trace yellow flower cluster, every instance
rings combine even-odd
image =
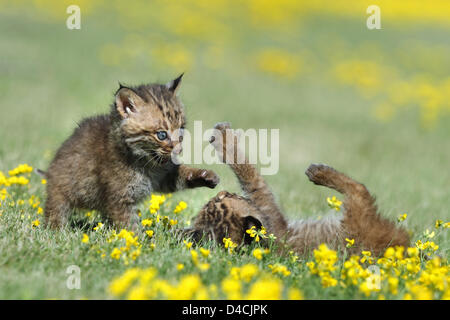
[[[424,251],[430,250],[433,251],[433,252],[438,250],[439,248],[439,246],[433,242],[427,241],[423,243],[421,240],[418,240],[416,243],[416,247],[421,250]]]
[[[163,195],[158,195],[152,194],[151,196],[149,209],[151,214],[156,214],[160,208],[161,205],[166,201],[166,197]]]
[[[302,63],[302,59],[298,55],[292,54],[284,50],[277,49],[273,48],[268,48],[270,49],[265,49],[256,55],[255,59],[257,63],[257,67],[262,71],[271,74],[284,78],[292,79],[299,73]]]
[[[260,230],[256,230],[256,227],[254,226],[253,225],[250,229],[246,230],[246,233],[249,234],[250,237],[254,238],[255,241],[258,242],[260,241],[260,237],[263,238],[267,238],[266,234],[267,232],[263,225]]]
[[[328,248],[325,244],[321,244],[318,249],[314,250],[315,262],[311,261],[306,264],[312,274],[316,274],[321,278],[322,286],[325,287],[332,287],[337,285],[337,280],[332,277],[331,273],[336,270],[335,264],[338,260],[337,252]]]
[[[284,262],[274,258],[270,253],[270,249],[261,246],[261,238],[275,239],[262,227],[260,231],[253,227],[247,230],[247,234],[255,240],[249,250],[245,248],[237,255],[224,255],[229,267],[228,273],[214,284],[210,284],[210,276],[213,272],[215,253],[209,248],[199,247],[193,248],[193,243],[184,239],[184,260],[175,262],[173,267],[180,275],[179,280],[166,280],[158,276],[155,269],[142,269],[132,268],[111,282],[109,291],[113,297],[125,297],[131,299],[223,299],[301,299],[304,294],[295,286],[302,283],[302,278],[296,278],[299,264],[298,256],[291,252]],[[322,244],[313,252],[314,260],[306,263],[308,270],[324,288],[333,287],[335,291],[341,288],[349,288],[362,297],[376,298],[431,299],[450,299],[450,270],[446,259],[438,255],[439,249],[440,232],[445,232],[450,223],[437,219],[433,224],[433,228],[422,233],[414,246],[410,248],[396,247],[387,249],[381,257],[375,257],[369,250],[340,261],[337,252]],[[125,229],[117,233],[104,227],[102,221],[96,224],[92,232],[81,235],[82,248],[86,250],[95,250],[111,262],[117,260],[127,265],[136,260],[145,249],[155,250],[154,234],[176,225],[178,221],[162,215],[165,212],[179,213],[188,206],[181,200],[173,211],[169,206],[171,201],[166,201],[166,196],[151,195],[149,206],[149,211],[143,212],[142,223],[145,233],[138,235]],[[33,232],[39,232],[41,221],[40,216],[43,212],[39,198],[34,195],[14,199],[16,191],[10,191],[6,186],[0,190],[0,217],[3,213],[2,209],[11,207],[20,210],[20,217]],[[223,238],[224,249],[231,253],[238,247],[230,238]],[[7,179],[16,178],[30,170],[25,166],[18,166]],[[238,266],[232,262],[241,259],[241,254],[254,262]],[[105,248],[99,247],[99,240],[104,236],[109,237]],[[346,247],[354,247],[355,239],[346,239]],[[164,208],[170,211],[163,211],[161,207],[165,203]],[[336,203],[337,199],[331,198],[331,202]],[[93,216],[93,212],[89,212],[89,217]],[[406,218],[406,213],[400,219]]]
[[[0,186],[9,187],[13,185],[28,185],[30,180],[25,177],[21,174],[28,174],[28,175],[32,172],[33,168],[26,164],[21,164],[13,169],[8,171],[8,177],[0,170]],[[8,195],[6,188],[3,188],[0,193],[0,204],[1,206],[1,201],[5,200]]]
[[[22,176],[17,176],[18,173],[12,176],[8,177],[7,178],[1,170],[0,172],[0,186],[4,185],[2,186],[8,187],[15,184],[20,185],[26,185],[29,183],[29,179],[26,178]]]
[[[285,298],[292,299],[302,299],[303,296],[300,290],[296,288],[289,288],[289,290],[284,290],[284,286],[279,279],[268,274],[262,274],[258,279],[259,270],[256,265],[248,264],[241,267],[233,267],[230,272],[231,275],[222,280],[219,288],[213,284],[208,286],[204,284],[199,274],[184,274],[178,282],[173,282],[158,278],[156,269],[152,268],[146,269],[133,268],[128,270],[122,275],[113,280],[109,286],[109,291],[112,296],[120,298],[124,297],[131,300],[148,299],[169,299],[173,300],[206,299],[215,299],[223,297],[230,299],[247,299],[252,300],[261,299],[268,300],[283,299],[283,291],[287,292]]]
[[[252,264],[247,264],[240,267],[232,267],[230,271],[230,273],[231,277],[235,280],[242,280],[248,283],[249,282],[259,273],[259,269],[256,265]]]
[[[419,106],[421,126],[428,129],[434,127],[442,114],[448,113],[450,109],[448,94],[450,87],[450,82],[448,78],[434,79],[429,79],[420,74],[411,77],[401,76],[399,71],[393,67],[386,67],[385,65],[369,60],[354,59],[341,61],[335,65],[334,70],[335,77],[341,84],[354,86],[363,96],[372,97],[379,94],[384,99],[375,106],[374,116],[381,121],[388,121],[392,119],[398,110]]]
[[[323,244],[314,252],[315,260],[307,263],[311,273],[317,275],[321,278],[323,287],[335,286],[339,284],[344,288],[351,286],[357,287],[362,294],[367,297],[379,293],[379,299],[389,295],[393,298],[416,299],[442,299],[450,297],[450,268],[440,257],[436,256],[425,262],[421,257],[421,250],[417,247],[406,248],[402,247],[388,248],[381,257],[376,260],[371,256],[370,251],[363,251],[361,256],[353,255],[345,261],[340,271],[336,269],[335,264],[337,260],[337,252],[329,249]]]
[[[223,241],[225,249],[227,249],[229,253],[233,253],[233,251],[237,246],[237,244],[232,241],[231,238],[223,238]]]
[[[348,41],[336,31],[336,35],[322,40],[324,56],[318,59],[313,50],[299,49],[292,45],[292,39],[302,39],[303,24],[308,16],[345,18],[346,21],[360,23],[370,2],[355,0],[340,1],[244,0],[213,1],[195,0],[168,5],[163,1],[134,1],[128,4],[118,3],[112,6],[105,2],[91,2],[84,0],[79,4],[85,15],[95,14],[97,18],[107,15],[120,15],[122,23],[129,32],[120,39],[102,44],[97,50],[99,61],[108,66],[117,66],[132,63],[144,51],[148,56],[150,65],[157,63],[163,68],[177,70],[188,70],[198,64],[215,69],[229,66],[224,59],[236,51],[250,51],[243,61],[257,70],[282,79],[293,79],[315,67],[314,72],[322,75],[324,69],[333,70],[338,81],[344,84],[354,86],[364,94],[380,94],[385,97],[375,108],[375,117],[381,120],[387,120],[404,107],[414,108],[419,100],[422,126],[433,126],[441,114],[449,112],[449,82],[446,74],[441,70],[449,51],[440,44],[433,46],[426,42],[417,47],[416,40],[399,41],[397,58],[412,66],[416,74],[406,73],[402,78],[396,74],[402,69],[396,66],[397,61],[390,67],[385,66],[393,52],[386,52],[384,46],[374,45],[376,41],[361,40],[365,46],[369,42],[368,50],[355,53],[354,41]],[[449,8],[447,0],[434,0],[424,5],[422,0],[381,0],[376,2],[381,9],[383,20],[388,22],[392,28],[406,28],[408,24],[425,23],[445,29],[449,24]],[[65,8],[61,1],[33,1],[33,11],[43,11],[56,19],[62,19]],[[274,41],[255,41],[253,50],[249,50],[240,30],[246,30],[246,36],[250,39],[270,39]],[[143,12],[159,12],[158,19],[150,19]],[[443,74],[438,80],[427,79],[432,73]],[[319,65],[318,60],[326,60],[329,55],[329,65]],[[10,3],[5,8],[20,6],[25,4]],[[367,55],[369,50],[376,53],[372,57]],[[363,59],[351,58],[355,56],[367,57]],[[376,56],[381,57],[381,62],[376,62]],[[338,56],[330,53],[339,52]]]
[[[186,209],[187,207],[187,203],[183,201],[180,201],[176,207],[173,212],[176,214]]]
[[[20,209],[21,214],[20,216],[21,220],[27,219],[31,221],[32,217],[31,210],[38,215],[43,215],[43,210],[40,206],[40,202],[39,198],[32,194],[27,200],[23,199],[14,199],[15,191],[8,193],[8,187],[15,185],[26,185],[30,182],[27,178],[17,175],[24,174],[28,174],[32,171],[32,167],[26,164],[22,164],[7,173],[11,176],[6,177],[2,171],[0,171],[0,186],[5,186],[0,191],[0,208],[3,206]],[[41,223],[39,219],[35,219],[30,224],[32,228],[37,228]],[[3,210],[0,210],[0,216],[3,216]],[[25,210],[27,210],[28,214],[24,214]]]
[[[252,255],[258,260],[262,260],[263,256],[266,255],[270,253],[270,250],[266,248],[264,249],[260,248],[256,248],[252,251]]]
[[[103,228],[104,224],[100,222],[99,222],[96,227],[93,228],[94,231],[97,231]]]
[[[89,243],[89,237],[88,235],[84,233],[82,237],[82,238],[81,242],[86,244]]]
[[[201,271],[205,271],[209,269],[210,268],[210,264],[205,262],[201,262],[199,258],[199,254],[197,250],[191,249],[190,252],[193,264]],[[203,258],[209,257],[208,256],[210,251],[203,248],[200,248],[201,254]]]
[[[15,168],[14,169],[9,171],[8,174],[11,176],[15,176],[21,174],[27,173],[31,173],[33,170],[34,169],[30,166],[26,164],[21,164]]]
[[[285,276],[285,277],[290,275],[291,273],[287,268],[287,267],[281,264],[278,263],[273,265],[269,264],[268,266],[272,271],[273,274],[275,274],[277,273],[282,275]]]
[[[347,243],[346,242],[346,247],[349,248],[353,247],[355,243],[355,241],[356,240],[352,239],[345,238],[345,240]]]
[[[122,229],[118,234],[113,230],[108,242],[113,243],[119,242],[123,244],[123,241],[125,241],[124,245],[118,247],[114,247],[110,254],[111,258],[116,260],[123,259],[125,265],[128,265],[130,260],[133,261],[139,257],[141,253],[142,244],[140,244],[138,240],[138,236],[134,236],[134,232],[126,230],[127,229]]]

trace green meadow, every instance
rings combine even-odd
[[[320,257],[278,257],[270,251],[258,259],[259,242],[237,253],[210,242],[190,248],[174,234],[177,229],[187,227],[204,204],[221,190],[240,192],[236,179],[225,165],[194,165],[215,170],[222,180],[215,190],[203,188],[168,195],[155,214],[149,211],[150,199],[141,205],[142,219],[151,219],[153,224],[142,228],[154,232],[119,236],[106,224],[94,231],[101,219],[96,213],[76,212],[69,226],[59,231],[47,230],[44,224],[45,187],[36,173],[20,174],[30,181],[24,184],[0,185],[0,299],[57,299],[168,298],[201,299],[251,298],[357,299],[450,298],[448,258],[449,230],[435,221],[450,222],[450,77],[450,26],[441,14],[449,7],[438,1],[425,10],[401,10],[381,0],[382,30],[369,30],[366,26],[366,3],[360,1],[351,8],[330,6],[327,10],[286,1],[263,5],[216,1],[209,4],[202,1],[166,5],[162,2],[135,1],[123,9],[123,4],[79,1],[82,14],[80,31],[66,28],[66,2],[41,1],[32,3],[1,1],[0,7],[0,170],[7,179],[19,163],[46,170],[56,150],[84,117],[108,112],[119,81],[126,84],[165,83],[185,71],[180,93],[188,118],[187,130],[192,130],[194,121],[202,121],[203,129],[211,128],[216,122],[229,121],[234,128],[279,129],[279,169],[277,174],[266,177],[282,209],[290,219],[321,218],[328,214],[340,214],[327,205],[327,197],[343,197],[334,191],[311,184],[303,172],[312,163],[325,163],[364,183],[377,198],[380,212],[395,221],[405,212],[408,218],[398,223],[409,229],[414,249],[418,240],[434,244],[390,266],[371,258],[382,270],[380,290],[371,290],[366,287],[368,261],[357,262],[358,266],[346,266],[341,255],[334,261],[333,252],[323,251],[336,268],[327,267],[315,274],[306,262],[313,261],[320,266]],[[73,264],[80,268],[80,289],[69,289],[67,268]],[[363,272],[352,284],[343,274],[349,268]],[[185,201],[187,208],[178,213],[172,212],[180,201]],[[427,273],[436,273],[438,280],[427,279]],[[408,263],[420,269],[413,271],[407,268]],[[115,248],[121,251],[120,258],[113,254]],[[337,282],[324,281],[329,276]],[[90,239],[83,242],[83,233]]]

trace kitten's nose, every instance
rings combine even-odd
[[[182,149],[181,145],[180,147],[175,147],[172,152],[177,155],[181,153],[183,149]]]
[[[177,155],[181,153],[183,149],[182,150],[182,145],[179,143],[175,143],[172,141],[171,140],[172,152]]]

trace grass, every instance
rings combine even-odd
[[[405,211],[409,215],[404,224],[417,240],[426,228],[433,229],[435,219],[450,220],[448,191],[449,187],[450,131],[448,115],[442,115],[432,130],[421,129],[417,108],[401,109],[390,122],[381,122],[373,116],[373,102],[378,96],[365,97],[352,87],[340,84],[329,75],[327,63],[334,60],[323,41],[330,39],[344,41],[350,49],[369,41],[378,45],[383,54],[382,63],[399,66],[405,73],[412,72],[392,44],[416,34],[416,40],[431,46],[440,44],[447,30],[434,27],[412,26],[421,32],[399,28],[384,33],[385,37],[366,33],[355,20],[337,18],[332,22],[323,17],[318,20],[307,20],[298,41],[289,42],[290,50],[309,50],[300,75],[293,81],[270,76],[251,68],[246,52],[269,41],[263,37],[254,38],[245,29],[241,37],[248,41],[225,57],[221,69],[205,68],[200,52],[194,54],[196,64],[187,73],[182,85],[181,97],[186,106],[190,129],[194,120],[202,120],[205,129],[220,121],[230,121],[235,128],[280,128],[280,167],[278,175],[266,177],[284,211],[291,218],[322,216],[330,211],[324,199],[337,193],[312,185],[303,173],[310,163],[319,162],[328,164],[364,183],[377,198],[382,214],[393,219]],[[0,44],[1,50],[0,69],[3,75],[0,79],[0,170],[6,172],[20,163],[27,163],[37,168],[46,169],[55,151],[82,118],[107,111],[118,82],[132,83],[168,81],[181,71],[141,55],[113,66],[102,63],[99,59],[99,48],[107,43],[120,44],[129,31],[109,19],[87,19],[81,31],[68,31],[61,21],[46,20],[42,13],[31,10],[8,9],[0,13]],[[143,247],[141,255],[129,266],[108,256],[114,245],[106,243],[110,231],[107,227],[98,232],[90,231],[99,220],[88,220],[81,211],[75,219],[85,226],[70,226],[61,231],[50,231],[41,226],[32,229],[30,221],[44,219],[28,206],[2,204],[0,220],[0,299],[104,299],[113,297],[107,290],[109,282],[132,266],[143,268],[155,267],[160,277],[173,281],[184,274],[199,273],[205,285],[218,285],[229,272],[229,260],[233,266],[254,263],[263,270],[268,270],[267,264],[279,262],[287,266],[293,273],[281,281],[287,286],[299,287],[307,299],[349,299],[366,297],[355,288],[323,288],[318,278],[310,275],[304,259],[296,263],[272,254],[258,262],[251,254],[231,255],[212,244],[203,244],[211,249],[209,270],[200,273],[192,263],[190,253],[173,235],[173,230],[156,229],[154,239],[145,239],[145,234],[140,236]],[[208,166],[221,176],[221,183],[215,190],[197,189],[174,194],[162,211],[170,213],[178,201],[185,200],[189,207],[179,215],[179,227],[194,217],[204,203],[221,190],[240,191],[230,169],[220,165]],[[45,201],[45,189],[37,176],[32,175],[29,186],[8,188],[14,200],[27,199],[33,194]],[[75,264],[81,268],[81,290],[68,290],[66,268]],[[447,258],[449,243],[448,232],[442,232],[433,240],[440,245],[439,254]],[[95,243],[108,254],[103,260],[95,249],[91,249]],[[81,242],[83,233],[89,233],[91,240],[88,245]],[[186,264],[182,272],[175,270],[178,263]],[[439,77],[443,70],[436,68],[435,73]],[[143,203],[140,210],[149,214]],[[149,246],[150,242],[157,246],[153,251]],[[415,59],[424,60],[418,52]]]

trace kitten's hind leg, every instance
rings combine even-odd
[[[345,175],[326,165],[322,164],[311,164],[305,172],[308,177],[310,181],[317,185],[319,185],[334,189],[342,194],[347,195],[358,193],[358,194],[367,193],[365,198],[368,200],[368,195],[370,198],[370,195],[365,187],[361,184],[352,179]]]
[[[45,224],[50,227],[54,229],[60,228],[67,224],[72,209],[70,205],[65,198],[61,194],[57,193],[49,193],[46,201],[44,213],[45,219]]]
[[[379,215],[375,200],[364,185],[358,182],[328,166],[321,164],[313,164],[304,172],[313,183],[331,188],[343,194],[345,197],[343,205],[345,209],[343,221],[343,226],[348,236],[355,239],[355,243],[363,249],[368,249],[372,251],[376,254],[382,253],[386,247],[398,245],[403,246],[409,245],[409,237],[406,231],[402,228],[398,228],[395,224]]]

